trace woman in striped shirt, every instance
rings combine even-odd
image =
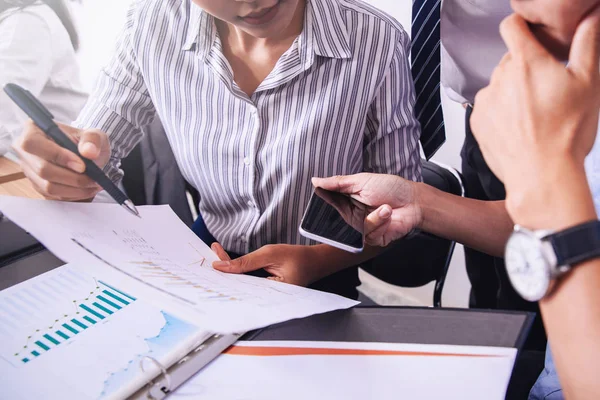
[[[199,209],[209,231],[220,244],[212,247],[225,261],[214,266],[222,271],[240,273],[264,268],[274,279],[306,286],[330,274],[313,287],[355,297],[358,279],[356,266],[374,254],[369,250],[357,257],[325,245],[315,245],[298,234],[299,221],[311,195],[311,177],[354,174],[362,171],[395,174],[411,180],[420,180],[419,125],[413,113],[414,92],[408,59],[409,38],[396,20],[358,0],[135,0],[111,62],[103,70],[90,100],[69,132],[79,141],[80,152],[100,164],[115,182],[123,177],[118,164],[140,140],[144,128],[159,114],[182,174],[201,194]],[[84,176],[81,160],[49,140],[31,125],[16,146],[26,173],[41,193],[51,199],[78,200],[93,198],[100,188]],[[229,262],[227,253],[244,256]]]

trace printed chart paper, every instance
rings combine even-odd
[[[2,398],[11,399],[57,398],[66,399],[117,399],[129,396],[146,383],[150,373],[155,375],[160,371],[145,357],[151,357],[163,365],[172,365],[210,335],[193,323],[162,309],[152,306],[121,288],[119,282],[108,282],[87,273],[80,266],[66,265],[0,292],[0,383],[2,387]]]
[[[218,333],[238,333],[294,319],[339,309],[349,308],[359,303],[338,296],[256,277],[221,273],[212,268],[212,262],[218,258],[188,227],[184,225],[168,206],[151,206],[139,207],[142,218],[134,216],[115,204],[90,204],[59,202],[0,196],[0,210],[13,221],[32,234],[56,255],[67,262],[107,265],[148,288],[192,310],[205,329]]]

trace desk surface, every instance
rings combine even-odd
[[[17,164],[10,160],[0,155],[0,184],[11,182],[16,180],[25,178],[25,176],[18,164]]]
[[[19,165],[8,159],[0,156],[0,195],[6,195],[39,199],[43,198],[34,188],[29,180],[26,178]]]

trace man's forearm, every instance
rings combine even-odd
[[[484,201],[465,198],[444,192],[425,184],[417,184],[417,196],[423,212],[423,221],[420,227],[423,231],[461,243],[471,248],[496,256],[503,256],[505,246],[513,227],[513,223],[506,210],[504,201]]]
[[[600,370],[598,358],[600,354],[600,313],[598,309],[600,302],[600,259],[576,265],[572,271],[558,281],[548,297],[539,302],[559,377],[567,399],[600,399],[600,386],[598,379]],[[597,216],[583,166],[579,165],[572,166],[567,162],[561,162],[558,174],[547,173],[551,179],[530,192],[519,196],[516,201],[511,201],[511,212],[516,222],[530,229],[560,231],[596,219]]]
[[[540,302],[540,306],[554,360],[566,398],[573,399],[600,399],[600,386],[597,381],[600,374],[600,366],[598,357],[600,353],[600,313],[597,308],[600,303],[600,260],[595,260],[577,266],[574,270],[557,285],[554,294]]]

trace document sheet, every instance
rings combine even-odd
[[[50,398],[71,399],[124,398],[132,394],[160,372],[153,360],[165,366],[172,365],[199,345],[211,335],[200,327],[178,314],[176,308],[156,307],[141,299],[126,287],[127,283],[109,277],[84,265],[71,264],[61,267],[0,292],[0,398],[13,399],[39,399]]]
[[[174,302],[187,311],[189,317],[201,323],[203,329],[218,333],[239,333],[292,319],[354,306],[357,302],[334,295],[256,277],[221,273],[212,268],[212,262],[218,258],[174,213],[168,206],[151,206],[139,207],[141,218],[134,216],[115,204],[89,204],[58,202],[0,196],[0,210],[14,222],[32,234],[63,261],[89,265],[107,265],[114,271],[127,276],[141,297],[157,305],[165,301]]]
[[[269,400],[340,399],[354,400],[377,399],[421,399],[504,400],[516,355],[516,349],[483,347],[375,343],[297,342],[284,341],[262,342],[239,342],[197,374],[172,395],[173,399]]]

